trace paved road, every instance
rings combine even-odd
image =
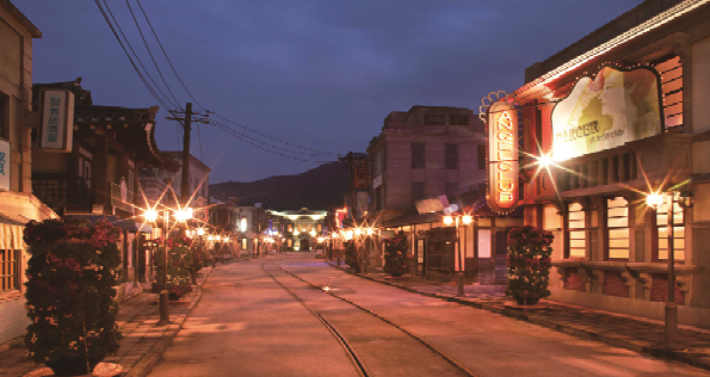
[[[317,285],[329,286],[337,294],[375,312],[439,348],[480,377],[530,376],[710,376],[707,372],[641,355],[631,351],[581,339],[489,312],[403,291],[349,275],[303,254],[289,254],[279,265]],[[150,376],[358,376],[355,367],[334,337],[317,319],[275,282],[261,268],[264,259],[221,267],[208,280],[203,297],[173,345],[154,369]],[[375,376],[421,375],[460,376],[460,372],[395,329],[285,274],[274,273],[279,281],[291,289],[343,333]]]

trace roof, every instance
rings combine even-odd
[[[18,9],[8,0],[0,0],[0,7],[4,8],[10,14],[18,21],[29,31],[32,38],[41,38],[42,34],[40,30]]]

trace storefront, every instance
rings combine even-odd
[[[664,302],[668,300],[669,243],[674,246],[676,279],[675,296],[681,323],[710,328],[710,153],[710,58],[710,1],[645,2],[545,61],[530,66],[526,71],[526,84],[505,98],[520,119],[524,163],[522,191],[526,196],[517,203],[524,207],[525,224],[543,227],[554,234],[553,270],[550,279],[551,299],[617,312],[663,319]],[[658,206],[648,206],[647,197],[659,192],[666,200]]]

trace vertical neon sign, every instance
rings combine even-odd
[[[519,196],[518,161],[518,122],[517,113],[513,105],[507,102],[496,102],[488,108],[487,118],[488,136],[488,205],[495,212],[509,212],[517,207]]]

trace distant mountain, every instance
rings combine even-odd
[[[279,210],[296,210],[306,207],[312,210],[325,210],[343,206],[343,199],[349,186],[349,169],[338,161],[327,163],[300,174],[269,177],[261,180],[250,182],[228,182],[209,185],[210,195],[224,201],[235,196],[238,205],[250,206],[256,203],[262,203],[263,207]]]

